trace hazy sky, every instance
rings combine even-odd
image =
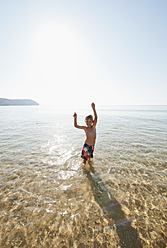
[[[68,105],[87,105],[94,101],[97,105],[140,104],[167,104],[167,0],[58,0],[0,0],[0,97],[11,98],[32,98],[41,104]]]

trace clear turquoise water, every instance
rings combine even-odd
[[[167,184],[166,180],[167,170],[167,106],[127,106],[97,107],[98,117],[97,138],[94,156],[94,162],[95,172],[84,174],[81,168],[81,149],[85,138],[84,131],[73,128],[73,112],[76,111],[78,115],[78,123],[83,125],[85,115],[91,113],[91,109],[61,109],[31,106],[32,107],[0,107],[0,188],[0,247],[166,247],[166,235],[167,205],[166,194]]]

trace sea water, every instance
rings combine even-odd
[[[78,124],[83,125],[85,116],[91,113],[91,109],[78,108],[72,109],[61,109],[52,107],[32,106],[0,107],[0,248],[13,247],[44,247],[48,248],[55,247],[133,247],[166,247],[167,237],[166,238],[167,204],[166,194],[167,185],[167,106],[96,106],[98,115],[97,134],[93,165],[95,169],[85,174],[81,168],[81,151],[85,138],[84,130],[75,129],[73,125],[73,112],[76,111],[78,115]]]

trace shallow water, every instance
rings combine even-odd
[[[83,130],[78,130],[73,127],[73,110],[57,110],[53,108],[39,107],[0,107],[0,224],[0,247],[75,247],[166,247],[167,239],[166,235],[167,207],[166,191],[167,185],[167,106],[131,106],[121,107],[97,108],[98,113],[97,138],[93,163],[96,170],[85,175],[81,168],[81,149],[85,138]],[[90,110],[78,109],[78,121],[82,126],[85,115],[89,114]]]

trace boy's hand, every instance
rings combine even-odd
[[[94,110],[95,108],[95,103],[94,105],[93,101],[91,105]]]
[[[73,117],[76,118],[77,116],[77,115],[75,111]]]

